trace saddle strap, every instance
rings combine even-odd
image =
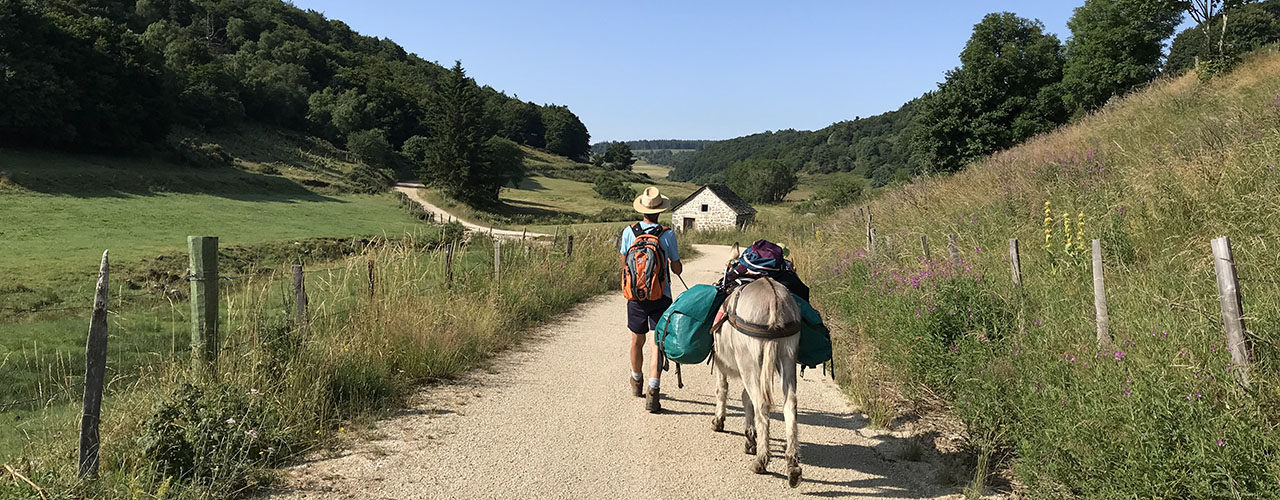
[[[763,325],[747,321],[738,316],[736,312],[739,296],[735,294],[733,303],[731,307],[726,308],[726,320],[737,330],[748,336],[765,339],[775,339],[787,337],[800,333],[802,322],[798,321],[777,330],[770,329],[767,325]]]

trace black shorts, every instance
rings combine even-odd
[[[653,301],[627,301],[627,318],[628,328],[633,334],[643,335],[655,328],[658,321],[662,315],[672,304],[672,298],[664,296],[661,300]]]

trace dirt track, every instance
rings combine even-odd
[[[412,200],[420,204],[429,212],[435,214],[437,220],[443,220],[447,217],[451,217],[459,222],[469,231],[479,232],[505,238],[518,238],[527,237],[532,238],[553,236],[547,234],[498,229],[484,226],[461,220],[439,207],[422,198],[418,191],[424,187],[421,183],[405,181],[395,184],[394,190],[405,194]]]
[[[416,399],[414,407],[378,424],[372,440],[357,442],[338,455],[298,465],[287,472],[289,489],[271,495],[286,498],[761,498],[812,496],[864,498],[946,498],[934,482],[934,472],[928,464],[898,460],[902,440],[864,428],[866,422],[821,370],[811,370],[799,381],[800,458],[805,478],[798,488],[789,490],[782,475],[780,406],[774,408],[773,460],[766,476],[749,473],[750,457],[743,453],[742,414],[737,398],[732,398],[725,434],[711,431],[714,380],[706,365],[684,367],[685,388],[678,389],[673,372],[663,379],[664,413],[655,415],[643,411],[643,400],[629,394],[624,301],[619,294],[607,294],[580,305],[557,321],[533,332],[524,347],[499,356],[490,372],[478,370],[458,383],[425,389]],[[727,247],[699,246],[702,256],[686,264],[685,280],[692,284],[713,282],[729,254]],[[741,393],[740,382],[731,381],[730,394]]]

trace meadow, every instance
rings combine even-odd
[[[969,493],[977,494],[993,469],[1012,470],[1028,498],[1273,498],[1280,495],[1280,388],[1276,366],[1280,322],[1280,275],[1275,266],[1280,206],[1280,54],[1256,54],[1229,74],[1203,82],[1194,75],[1161,80],[1071,124],[986,159],[955,175],[920,178],[908,185],[884,190],[868,203],[879,238],[874,255],[867,252],[865,220],[855,208],[844,211],[809,233],[762,232],[794,243],[802,274],[814,289],[817,306],[845,326],[836,340],[839,380],[879,426],[914,417],[897,399],[937,402],[965,423],[967,447],[980,458]],[[1251,347],[1250,388],[1241,387],[1226,350],[1209,241],[1217,236],[1231,236]],[[1089,241],[1102,240],[1110,322],[1110,345],[1096,345]],[[1012,286],[1007,248],[1010,237],[1020,240],[1023,287]],[[947,234],[958,234],[958,259],[948,258]],[[929,238],[931,259],[923,259],[919,237]]]
[[[110,248],[116,267],[140,278],[149,272],[143,262],[160,256],[185,255],[187,235],[217,235],[223,246],[251,246],[303,238],[393,236],[421,230],[423,224],[409,216],[391,196],[314,192],[290,179],[231,168],[194,168],[158,161],[5,150],[0,150],[0,274],[6,278],[0,286],[0,318],[13,317],[16,310],[45,309],[87,304],[101,251]]]
[[[74,496],[101,498],[171,497],[176,498],[221,498],[237,495],[273,480],[272,468],[324,447],[339,446],[361,422],[403,405],[406,397],[423,383],[451,377],[482,364],[490,354],[520,341],[524,329],[614,285],[617,259],[612,238],[580,232],[571,260],[564,255],[564,240],[554,249],[538,244],[529,252],[505,251],[502,280],[494,280],[492,241],[477,235],[455,257],[453,282],[445,280],[445,254],[438,241],[385,246],[307,272],[310,328],[301,329],[292,314],[294,304],[286,266],[271,274],[254,276],[224,296],[222,350],[216,378],[201,377],[190,371],[184,347],[164,339],[148,347],[160,353],[146,366],[124,368],[108,357],[108,394],[103,417],[103,481],[85,483],[74,479],[74,456],[78,411],[74,404],[56,404],[28,412],[0,414],[0,418],[21,419],[22,433],[4,444],[21,447],[4,460],[49,491]],[[26,484],[0,483],[0,498],[40,498]],[[111,316],[112,352],[132,321],[128,314]],[[76,400],[79,383],[74,374],[51,390],[64,392],[63,400]],[[374,261],[377,284],[373,299],[369,296],[366,262]]]

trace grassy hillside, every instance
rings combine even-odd
[[[1012,465],[1030,498],[1273,498],[1280,495],[1280,374],[1277,370],[1280,323],[1280,271],[1276,266],[1280,212],[1280,54],[1255,55],[1230,74],[1201,84],[1194,75],[1158,82],[1062,129],[995,155],[954,176],[931,178],[883,192],[870,206],[880,240],[875,258],[863,252],[865,229],[857,212],[842,214],[797,248],[820,306],[849,325],[838,340],[840,379],[880,422],[892,422],[874,364],[850,361],[872,354],[909,398],[937,395],[968,425],[968,444],[981,455]],[[1231,236],[1253,350],[1252,388],[1240,388],[1226,352],[1209,243],[1213,237]],[[1096,346],[1088,242],[1102,239],[1113,343]],[[1015,290],[1009,279],[1008,239],[1020,239],[1024,287]],[[960,261],[947,262],[946,234],[959,235]],[[919,237],[930,239],[933,261],[921,260]]]

